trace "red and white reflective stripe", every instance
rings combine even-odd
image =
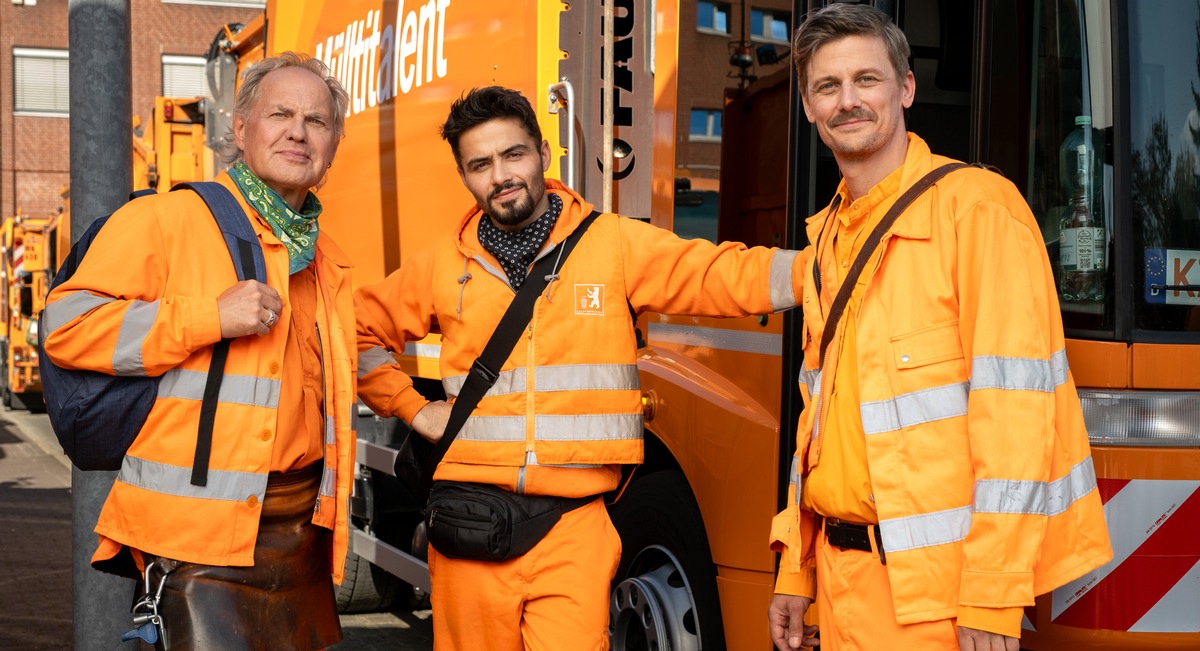
[[[1086,628],[1136,632],[1177,633],[1200,633],[1200,618],[1197,614],[1197,605],[1200,601],[1200,480],[1139,480],[1097,479],[1115,557],[1110,563],[1054,591],[1052,597],[1051,619],[1056,624]]]
[[[13,252],[14,266],[14,273],[23,271],[23,259],[24,247],[22,245],[16,247]]]

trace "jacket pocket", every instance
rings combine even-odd
[[[950,360],[962,359],[964,355],[956,321],[949,321],[919,329],[911,332],[890,337],[893,361],[897,369],[910,369]]]

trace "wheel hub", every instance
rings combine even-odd
[[[613,651],[698,651],[702,648],[695,620],[695,603],[685,575],[678,560],[666,548],[651,546],[643,550],[631,565],[630,576],[618,584],[612,592],[610,606],[610,634]]]

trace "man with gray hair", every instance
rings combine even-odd
[[[136,199],[117,211],[99,232],[75,274],[48,297],[45,350],[57,366],[118,375],[160,377],[157,398],[125,458],[96,525],[100,543],[91,561],[97,569],[146,580],[153,591],[161,585],[164,644],[172,649],[246,649],[307,650],[328,647],[342,638],[331,580],[341,581],[348,540],[348,512],[355,442],[350,421],[355,398],[355,334],[349,260],[317,226],[322,204],[312,192],[330,167],[342,136],[347,94],[318,59],[287,52],[250,67],[238,92],[226,156],[232,167],[216,180],[245,214],[263,252],[266,281],[237,281],[222,234],[198,193],[179,191]],[[229,341],[214,414],[201,409],[214,343]],[[205,481],[192,474],[202,455],[196,431],[212,425]]]

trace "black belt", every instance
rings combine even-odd
[[[824,530],[829,544],[844,549],[850,549],[869,552],[874,551],[871,544],[872,532],[876,544],[874,549],[878,550],[881,563],[886,565],[886,560],[880,532],[878,525],[866,525],[849,523],[830,518],[824,518]]]

